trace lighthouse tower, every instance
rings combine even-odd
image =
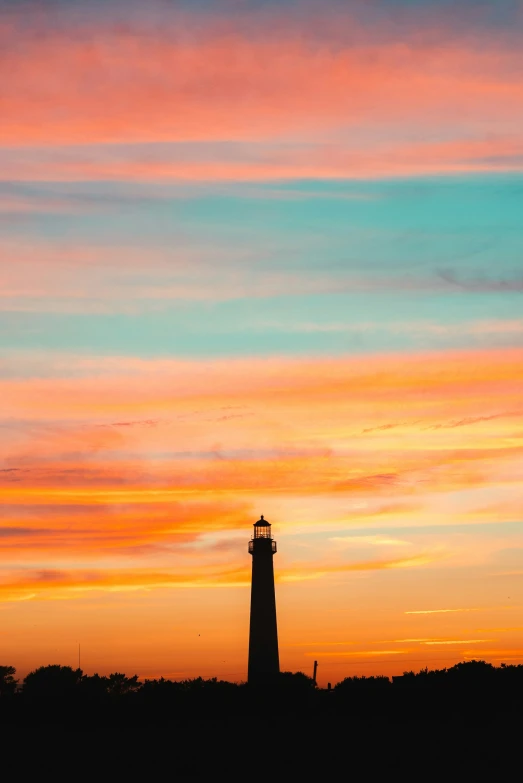
[[[253,536],[248,545],[248,550],[252,557],[252,575],[248,672],[248,683],[265,683],[276,680],[279,671],[279,661],[276,610],[273,557],[277,550],[276,543],[271,536],[271,526],[262,516],[253,526]]]

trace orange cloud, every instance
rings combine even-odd
[[[307,652],[303,654],[312,657],[359,657],[378,656],[399,655],[411,652],[411,650],[373,650],[371,651],[362,651],[340,652]]]
[[[87,502],[92,503],[166,503],[201,492],[235,493],[260,491],[373,495],[395,497],[391,512],[410,514],[416,503],[409,496],[469,487],[517,482],[517,472],[511,467],[523,452],[523,443],[514,428],[520,415],[517,409],[523,390],[520,371],[522,352],[515,350],[432,354],[429,364],[423,356],[373,357],[305,360],[276,358],[200,361],[112,359],[71,360],[68,373],[60,369],[49,377],[0,379],[3,414],[14,423],[4,428],[3,441],[7,461],[0,478],[4,502],[22,504]],[[383,499],[378,506],[354,510],[355,516],[387,513]],[[310,427],[310,409],[315,408],[315,425]],[[212,422],[214,443],[209,441],[209,426]]]
[[[81,492],[74,491],[69,496],[69,502],[58,505],[52,495],[43,493],[37,498],[38,504],[22,503],[18,506],[4,506],[0,531],[0,549],[4,561],[17,561],[23,555],[25,560],[40,560],[52,555],[54,561],[82,555],[97,559],[124,555],[132,557],[165,553],[167,557],[186,559],[195,554],[190,546],[204,533],[208,535],[245,529],[246,523],[255,513],[249,503],[216,499],[206,503],[197,498],[184,502],[179,499],[161,503],[155,500],[148,504],[141,497],[138,502],[109,495],[104,503],[97,503],[96,498],[87,493],[83,498]],[[208,553],[227,551],[223,545],[209,543],[198,551],[201,559]]]
[[[280,570],[278,577],[279,581],[284,582],[291,582],[318,578],[326,576],[330,574],[366,571],[374,571],[387,569],[406,568],[425,566],[438,559],[438,553],[429,553],[427,554],[421,554],[408,558],[400,558],[385,560],[376,560],[346,563],[334,565],[326,565],[319,564]]]
[[[250,582],[250,573],[246,566],[213,571],[208,568],[185,570],[179,568],[175,571],[146,571],[142,569],[134,569],[130,571],[116,571],[108,569],[103,571],[72,572],[56,570],[41,570],[37,572],[19,574],[17,578],[0,583],[0,601],[9,601],[54,598],[62,599],[78,597],[82,593],[95,591],[120,592],[178,587],[212,587],[248,586]]]
[[[27,600],[51,598],[76,598],[80,593],[96,591],[116,592],[181,587],[244,587],[250,585],[250,569],[244,564],[223,566],[215,563],[197,567],[177,566],[176,570],[148,571],[140,567],[125,571],[108,568],[101,570],[67,570],[43,568],[39,570],[15,573],[11,579],[0,582],[0,601]],[[278,570],[277,578],[279,582],[292,582],[314,579],[333,573],[381,570],[391,568],[405,568],[424,565],[431,561],[430,556],[421,556],[400,560],[356,562],[337,566],[330,566],[310,564],[302,568],[283,568]]]
[[[5,563],[25,562],[44,572],[60,563],[68,576],[53,588],[42,587],[29,577],[11,581],[6,589],[13,596],[63,594],[73,597],[85,581],[73,566],[79,559],[91,575],[87,585],[125,589],[168,584],[244,584],[244,546],[237,537],[262,511],[277,521],[282,536],[306,529],[322,537],[320,557],[298,562],[279,561],[278,580],[288,590],[293,583],[368,574],[429,566],[443,558],[483,564],[501,547],[500,539],[479,542],[470,552],[459,538],[443,542],[435,536],[415,541],[411,535],[371,531],[373,527],[417,527],[514,519],[521,502],[519,463],[523,450],[516,412],[522,391],[521,351],[434,353],[428,362],[425,356],[306,359],[277,358],[198,361],[51,357],[43,375],[24,377],[5,361],[0,386],[4,419],[0,473],[0,549]],[[351,559],[332,539],[356,540],[368,545],[412,540],[408,557]],[[408,611],[419,615],[480,610],[446,607],[425,610],[421,602]],[[445,426],[466,419],[467,427]]]
[[[166,412],[198,421],[198,414],[221,410],[232,405],[252,412],[252,406],[274,404],[281,408],[292,408],[300,416],[315,402],[319,416],[326,417],[332,404],[358,407],[357,417],[361,417],[366,405],[374,410],[374,427],[391,410],[408,410],[398,397],[408,395],[412,416],[421,410],[425,415],[445,413],[448,422],[456,409],[474,412],[485,407],[485,397],[495,395],[495,405],[513,403],[509,411],[516,411],[521,392],[520,368],[523,362],[523,351],[519,349],[433,352],[428,363],[426,354],[391,354],[355,357],[301,359],[292,357],[237,358],[196,360],[99,357],[56,356],[58,372],[51,372],[55,358],[51,353],[47,358],[48,378],[40,372],[37,378],[3,377],[0,381],[4,415],[28,415],[38,407],[38,420],[85,416],[110,417],[110,423],[136,416],[141,420],[166,418]],[[362,421],[359,432],[366,428]],[[8,368],[7,357],[2,363]]]
[[[423,644],[428,645],[445,645],[468,644],[473,644],[489,642],[494,641],[491,639],[468,639],[464,640],[434,640],[420,642]]]
[[[403,613],[409,615],[426,614],[451,613],[461,612],[482,611],[482,608],[447,608],[445,609],[416,610],[408,611]]]

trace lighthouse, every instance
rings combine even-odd
[[[249,684],[268,683],[277,679],[279,672],[279,660],[273,559],[277,549],[276,542],[272,537],[270,524],[262,516],[253,526],[253,535],[247,548],[252,557],[252,570],[248,678]]]

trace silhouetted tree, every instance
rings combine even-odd
[[[388,677],[381,675],[376,676],[356,676],[348,677],[336,684],[334,690],[340,692],[370,690],[374,691],[378,689],[383,690],[391,686],[391,682]]]
[[[115,672],[115,673],[110,674],[108,678],[104,678],[106,684],[107,692],[114,697],[124,696],[137,691],[141,687],[141,683],[138,680],[138,675],[133,675],[131,678],[122,673]]]
[[[302,672],[296,672],[284,671],[279,674],[278,683],[279,688],[294,692],[309,691],[316,688],[316,684],[313,678],[310,677]]]
[[[82,696],[83,697],[89,700],[103,700],[108,694],[108,678],[95,673],[96,674],[90,676],[84,675],[79,684],[79,691]]]
[[[66,695],[70,695],[75,688],[79,685],[83,677],[83,673],[81,669],[74,669],[68,666],[54,665],[49,665],[38,668],[27,675],[24,681],[23,691],[25,695],[50,698],[50,699]]]
[[[438,725],[447,720],[466,719],[468,725],[478,725],[494,716],[507,716],[510,720],[519,718],[523,696],[523,665],[503,665],[496,667],[484,661],[474,660],[457,664],[449,669],[409,671],[391,679],[383,676],[352,676],[339,681],[332,692],[317,688],[312,678],[301,672],[283,672],[273,681],[257,687],[233,683],[215,678],[205,679],[201,677],[179,681],[161,679],[139,682],[138,676],[115,672],[108,676],[86,675],[79,669],[57,665],[43,666],[28,674],[21,690],[17,689],[14,667],[0,666],[0,720],[3,724],[56,725],[131,727],[135,725],[176,726],[196,725],[201,721],[212,721],[220,727],[227,721],[234,729],[236,722],[266,715],[270,721],[276,716],[281,721],[308,719],[320,725],[323,718],[335,717],[335,726],[352,721],[356,715],[370,723],[377,716],[386,721],[429,721]]]
[[[12,695],[15,693],[18,681],[15,679],[16,669],[12,666],[4,666],[0,665],[0,697],[4,697]]]
[[[181,681],[179,684],[183,690],[193,693],[199,693],[204,692],[208,693],[229,690],[236,687],[236,684],[223,680],[219,680],[215,677],[206,679],[200,677]]]
[[[472,684],[481,682],[492,681],[496,671],[495,667],[490,663],[480,660],[472,660],[465,662],[461,662],[452,667],[447,670],[447,676],[453,680],[457,681],[464,684]]]
[[[435,670],[430,670],[426,667],[418,672],[410,671],[403,672],[402,676],[393,677],[393,684],[400,686],[424,687],[441,685],[445,683],[447,678],[447,669]]]

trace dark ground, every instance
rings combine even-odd
[[[234,780],[288,780],[303,779],[373,781],[523,781],[522,748],[523,726],[523,666],[495,666],[477,661],[457,665],[448,670],[411,672],[390,682],[386,677],[344,679],[331,691],[316,689],[312,680],[302,674],[285,673],[269,685],[249,686],[199,678],[176,683],[162,680],[140,683],[137,678],[116,673],[106,677],[84,675],[81,671],[59,666],[40,667],[16,685],[10,667],[4,667],[3,685],[0,691],[0,782],[35,780],[101,781]]]
[[[356,780],[408,780],[489,781],[522,780],[521,743],[523,721],[491,721],[485,725],[450,720],[443,723],[417,720],[398,723],[393,721],[318,721],[290,715],[283,719],[265,717],[261,720],[193,720],[161,727],[87,728],[80,730],[64,725],[17,730],[5,729],[2,739],[2,778],[6,781],[24,781],[36,775],[37,779],[100,780],[143,779],[148,781],[173,780],[197,780],[212,777],[221,780],[246,778],[257,780],[269,775],[276,780],[290,777]]]

